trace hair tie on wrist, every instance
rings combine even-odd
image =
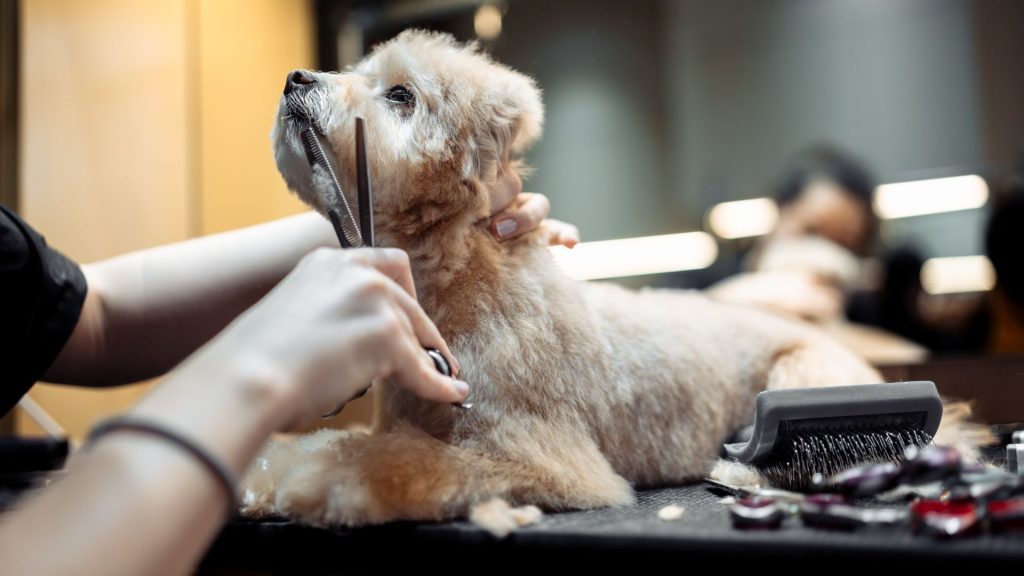
[[[229,501],[229,517],[234,515],[238,507],[235,493],[236,481],[234,475],[227,466],[193,441],[167,428],[163,425],[152,422],[122,416],[112,418],[102,422],[94,427],[90,432],[86,441],[87,445],[94,443],[98,438],[111,432],[122,431],[138,432],[166,440],[189,453],[207,469],[224,489]]]

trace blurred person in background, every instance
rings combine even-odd
[[[761,238],[742,259],[742,271],[709,287],[707,291],[714,298],[729,302],[758,305],[815,322],[836,320],[843,317],[847,296],[857,286],[867,259],[877,246],[878,219],[872,207],[872,195],[876,181],[866,168],[850,156],[832,147],[817,146],[798,155],[788,163],[772,194],[780,212],[774,231]]]
[[[987,254],[996,270],[997,286],[988,294],[928,295],[921,283],[921,272],[925,259],[914,246],[903,246],[883,251],[878,237],[879,221],[871,205],[876,181],[867,168],[851,156],[830,146],[816,146],[796,156],[786,167],[773,194],[780,212],[775,231],[761,238],[741,259],[742,271],[707,288],[708,294],[719,300],[762,307],[819,324],[844,343],[876,363],[920,361],[928,351],[942,353],[1024,352],[1024,274],[1017,251],[1024,243],[1024,154],[1014,175],[994,200],[985,233]]]
[[[855,295],[848,309],[849,317],[855,321],[873,324],[911,339],[939,354],[1024,353],[1024,271],[1019,254],[1020,247],[1024,244],[1024,152],[1015,172],[994,195],[985,231],[985,251],[995,270],[996,284],[990,292],[934,295],[926,292],[920,280],[925,259],[916,249],[905,247],[893,250],[885,255],[883,268],[885,272],[877,291]]]
[[[988,351],[998,353],[1024,353],[1024,266],[1020,251],[1024,243],[1024,152],[1023,150],[1018,165],[1018,173],[1009,180],[1002,195],[995,204],[986,232],[986,252],[996,271],[996,286],[989,296],[989,315],[991,324],[986,347]]]
[[[927,352],[924,348],[894,333],[849,322],[847,313],[879,277],[877,258],[879,221],[872,204],[876,179],[864,165],[852,156],[832,146],[818,145],[799,154],[788,162],[772,193],[779,210],[775,229],[758,240],[739,262],[740,271],[708,287],[707,294],[720,301],[760,307],[818,324],[840,341],[874,363],[912,362],[921,360]]]

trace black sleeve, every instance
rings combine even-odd
[[[81,312],[87,289],[84,275],[76,264],[47,245],[44,238],[12,212],[0,205],[0,415],[7,413],[50,366],[72,333]]]

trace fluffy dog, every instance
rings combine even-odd
[[[379,244],[403,248],[410,256],[421,304],[438,326],[462,366],[461,377],[471,384],[471,411],[426,402],[388,382],[379,383],[373,433],[325,431],[269,447],[245,480],[245,511],[252,515],[277,514],[321,525],[357,525],[402,519],[433,520],[467,516],[474,507],[496,497],[509,503],[558,510],[624,505],[634,501],[633,487],[685,483],[708,475],[723,441],[750,417],[756,393],[768,389],[879,382],[881,377],[862,360],[808,326],[754,310],[716,303],[697,293],[670,291],[633,292],[611,285],[572,282],[556,268],[539,231],[509,243],[498,243],[486,229],[487,217],[521,187],[522,166],[517,159],[540,135],[543,115],[540,93],[533,80],[444,35],[411,31],[381,46],[354,68],[341,74],[301,73],[290,78],[299,85],[282,100],[273,136],[277,164],[290,188],[315,209],[325,213],[326,192],[310,184],[312,178],[295,121],[296,114],[311,118],[328,140],[344,189],[355,190],[354,118],[366,119]],[[946,417],[943,432],[969,443],[961,417]]]

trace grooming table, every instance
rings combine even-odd
[[[764,570],[765,562],[822,562],[806,566],[819,569],[850,568],[889,569],[894,566],[947,568],[958,564],[970,569],[1007,564],[1024,567],[1024,532],[946,540],[912,534],[908,528],[875,528],[846,533],[805,528],[797,519],[789,519],[778,531],[741,531],[732,528],[726,507],[702,485],[641,491],[636,505],[630,507],[546,515],[538,525],[527,527],[500,541],[467,522],[432,524],[405,523],[353,530],[324,530],[286,522],[233,522],[226,527],[204,561],[207,569],[244,569],[272,572],[377,572],[405,569],[441,568],[445,573],[492,571],[495,567],[541,571],[570,562],[573,569],[624,566],[635,568],[691,568],[695,560],[710,560],[729,567],[754,566]],[[1024,421],[1024,357],[1005,357],[937,359],[918,364],[882,367],[887,380],[935,380],[944,395],[976,399],[977,414],[992,424]],[[673,523],[660,520],[656,513],[663,507],[672,503],[686,508],[683,517]]]
[[[973,568],[1010,564],[1024,567],[1024,532],[946,540],[912,534],[908,529],[875,528],[850,533],[804,528],[797,519],[789,519],[778,531],[742,531],[732,528],[726,507],[701,484],[640,492],[636,506],[546,515],[541,522],[498,540],[467,522],[432,524],[403,523],[360,529],[323,530],[287,522],[233,522],[225,528],[203,562],[205,570],[251,570],[271,572],[331,573],[439,569],[446,573],[518,570],[547,570],[565,564],[576,570],[587,567],[604,568],[627,566],[639,569],[676,569],[692,567],[697,559],[732,567],[782,561],[815,562],[806,567],[851,567],[890,568],[894,565],[945,567],[960,564]],[[658,510],[671,503],[683,506],[686,513],[677,521],[663,521],[657,517]]]

